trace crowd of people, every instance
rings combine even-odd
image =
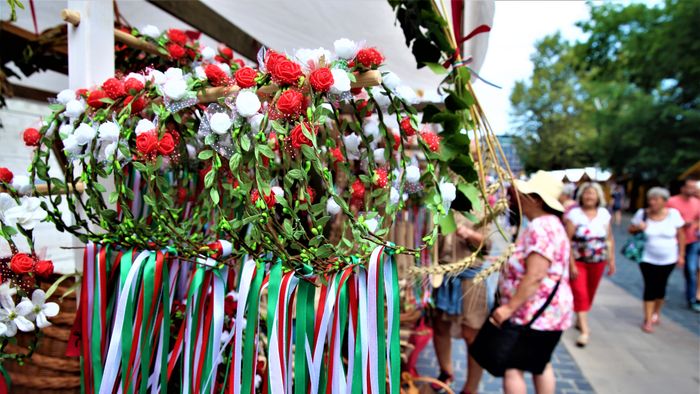
[[[488,367],[493,361],[482,363],[493,374],[503,377],[503,391],[508,394],[526,393],[525,372],[532,373],[536,393],[555,393],[555,378],[550,359],[563,333],[573,324],[580,333],[575,343],[583,349],[592,338],[588,315],[593,305],[597,289],[604,275],[614,275],[616,270],[614,226],[620,226],[625,197],[624,188],[618,184],[612,187],[608,204],[602,186],[594,182],[566,185],[542,170],[526,181],[515,180],[510,197],[522,217],[513,232],[515,250],[500,273],[497,288],[488,287],[488,281],[476,283],[472,280],[488,263],[474,267],[453,278],[447,279],[435,290],[434,345],[440,368],[438,379],[449,384],[456,374],[451,361],[451,337],[465,339],[468,354],[466,380],[462,393],[476,393],[483,373],[478,350],[481,341],[500,329],[505,339],[512,342],[500,361],[504,370],[495,373]],[[697,181],[688,178],[682,186],[680,194],[672,197],[667,189],[655,186],[646,192],[646,207],[636,210],[627,231],[639,240],[639,266],[644,286],[641,330],[651,334],[659,322],[669,277],[675,267],[684,268],[688,307],[700,313],[700,298],[698,260],[700,253],[700,201]],[[440,263],[457,261],[478,248],[488,250],[493,232],[473,228],[469,221],[462,217],[457,220],[457,231],[440,241]],[[473,358],[470,349],[477,351]],[[506,329],[516,334],[505,334]]]

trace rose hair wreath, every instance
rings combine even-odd
[[[398,390],[400,357],[398,334],[400,298],[395,254],[417,255],[434,244],[438,234],[454,231],[453,209],[469,213],[482,206],[484,222],[502,213],[503,205],[483,203],[502,185],[506,175],[470,85],[468,68],[445,66],[445,109],[426,105],[421,116],[415,107],[415,93],[384,67],[380,50],[344,39],[334,42],[334,52],[323,49],[299,49],[292,55],[261,49],[255,68],[244,64],[227,48],[200,47],[195,35],[172,29],[162,33],[151,26],[130,32],[144,51],[140,61],[161,54],[144,69],[125,69],[96,87],[60,92],[42,126],[25,130],[24,142],[35,150],[29,181],[15,182],[0,169],[0,181],[14,205],[32,207],[27,216],[49,221],[86,243],[80,293],[84,294],[73,333],[81,344],[82,386],[88,393],[139,390],[239,393],[254,390],[314,392],[381,392]],[[409,206],[424,206],[435,224],[417,245],[398,245],[387,240],[396,216]],[[3,237],[10,242],[17,231],[29,238],[32,252],[26,259],[13,249],[15,263],[31,278],[43,275],[45,265],[35,256],[30,229],[7,221],[3,216]],[[445,268],[413,267],[412,274],[456,272],[473,263],[472,257]],[[54,156],[63,166],[65,179],[50,174],[49,164]],[[484,179],[489,165],[501,181],[487,189]],[[27,186],[47,198],[22,197]],[[454,61],[454,50],[443,56]],[[467,130],[475,131],[471,144]]]

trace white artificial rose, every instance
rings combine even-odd
[[[187,91],[187,82],[183,79],[168,79],[163,86],[163,93],[169,98],[176,101],[182,99],[185,95]]]
[[[154,123],[147,119],[140,119],[135,128],[135,132],[136,136],[137,136],[145,132],[154,131],[155,131],[156,127]]]
[[[249,122],[251,127],[251,131],[254,133],[258,133],[260,130],[264,116],[263,114],[258,113],[249,118]],[[271,128],[271,124],[269,121],[266,125],[264,132],[268,132]]]
[[[337,204],[333,198],[329,198],[327,201],[326,206],[326,211],[331,215],[335,215],[341,212],[341,207]]]
[[[417,183],[420,179],[420,170],[417,166],[413,165],[411,165],[406,168],[406,180],[410,183]]]
[[[12,182],[12,187],[17,190],[19,194],[27,194],[31,189],[31,185],[29,177],[25,175],[14,175]]]
[[[161,85],[166,82],[167,79],[164,73],[158,70],[151,70],[148,75],[149,79],[150,80],[157,85]]]
[[[384,95],[383,89],[382,89],[378,87],[372,87],[371,90],[372,95],[377,104],[382,108],[386,108],[390,106],[391,103],[391,99],[385,93]]]
[[[66,105],[69,101],[77,99],[76,98],[76,94],[74,90],[70,89],[63,89],[57,96],[57,101],[62,104]]]
[[[261,103],[256,93],[250,90],[242,90],[238,95],[235,101],[235,105],[238,112],[241,116],[248,117],[255,115],[261,107]]]
[[[232,122],[231,118],[227,114],[223,113],[216,113],[211,116],[209,121],[211,129],[214,133],[219,134],[226,134],[231,126]]]
[[[149,37],[153,39],[157,39],[160,37],[161,33],[159,28],[153,25],[148,24],[150,25],[145,25],[140,31],[142,35]]]
[[[164,74],[166,78],[166,80],[180,80],[184,78],[182,69],[173,67],[171,67],[166,70]]]
[[[229,65],[224,63],[216,63],[217,67],[221,69],[226,75],[230,77],[233,74]]]
[[[342,38],[335,41],[334,44],[334,48],[336,55],[340,58],[348,60],[353,59],[358,52],[358,48],[357,44],[353,41],[346,38]]]
[[[145,79],[144,75],[138,73],[134,73],[132,72],[128,74],[124,80],[126,81],[130,79],[134,79],[144,84],[146,83],[146,79]]]
[[[398,88],[401,83],[401,81],[399,77],[393,72],[389,72],[381,78],[384,85],[389,89],[393,91],[394,90]]]
[[[395,205],[399,203],[400,197],[399,191],[395,188],[393,186],[390,190],[390,201],[392,205]]]
[[[351,82],[345,70],[335,68],[331,70],[334,82],[329,91],[334,94],[341,94],[345,92],[350,91],[351,87]]]
[[[63,140],[64,150],[69,156],[75,156],[79,154],[81,150],[81,146],[78,143],[77,139],[75,135],[72,134]]]
[[[4,217],[5,223],[13,227],[19,225],[28,230],[32,230],[40,222],[46,218],[47,214],[40,206],[41,200],[36,197],[22,197],[19,205],[8,209],[4,213]]]
[[[194,71],[195,73],[196,78],[200,80],[206,80],[208,79],[205,72],[203,67],[201,66],[197,66]]]
[[[284,191],[281,187],[277,186],[273,186],[272,188],[271,186],[271,193],[275,196],[280,198],[284,198]]]
[[[359,147],[361,142],[361,138],[357,135],[353,133],[346,136],[343,136],[343,140],[346,150],[348,153],[359,154]]]
[[[456,188],[454,184],[450,182],[440,182],[439,187],[440,193],[444,202],[450,203],[456,199]]]
[[[374,159],[375,162],[380,165],[384,165],[386,162],[384,154],[386,149],[382,148],[377,148],[379,149],[374,149],[373,153]]]
[[[66,103],[66,107],[64,112],[67,117],[71,118],[76,118],[83,114],[86,108],[84,101],[76,99],[71,99]]]
[[[379,121],[375,118],[371,118],[366,120],[363,126],[363,134],[367,137],[372,137],[375,142],[379,137],[380,132],[379,127]]]
[[[396,94],[409,104],[418,104],[418,97],[414,90],[410,87],[406,85],[401,85],[396,88]]]
[[[329,64],[332,60],[332,56],[331,52],[321,47],[320,48],[314,49],[303,48],[296,51],[295,53],[295,57],[302,65],[307,66],[310,64],[318,65],[321,58],[324,58],[326,64]]]
[[[370,232],[375,232],[379,224],[377,220],[378,219],[373,218],[371,219],[365,220],[364,224]]]
[[[203,60],[210,61],[215,58],[216,54],[216,50],[212,48],[207,46],[208,47],[204,47],[201,51],[201,53]]]
[[[119,140],[120,130],[119,125],[113,122],[110,121],[103,123],[99,126],[98,131],[98,138],[103,141],[112,142]]]
[[[59,128],[59,136],[62,140],[73,134],[74,129],[72,125],[73,124],[67,123],[69,124],[62,124]]]
[[[88,144],[94,139],[96,135],[96,131],[93,126],[83,123],[81,123],[75,131],[73,135],[76,139],[78,145],[83,146]]]
[[[111,161],[113,158],[117,150],[118,144],[115,140],[114,142],[111,142],[104,146],[104,160]]]

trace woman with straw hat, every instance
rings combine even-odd
[[[564,208],[558,199],[562,192],[563,184],[547,172],[539,171],[528,181],[515,180],[515,185],[522,211],[529,223],[521,232],[516,242],[515,252],[506,265],[500,281],[500,305],[491,315],[492,323],[500,326],[505,323],[523,327],[512,351],[508,356],[504,378],[504,393],[527,393],[524,371],[532,373],[537,393],[555,393],[555,376],[550,362],[551,356],[561,337],[563,331],[570,327],[573,307],[573,299],[569,282],[570,242],[560,218]]]

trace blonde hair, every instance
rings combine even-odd
[[[606,206],[605,196],[601,186],[597,183],[593,182],[584,182],[579,188],[576,196],[576,200],[579,206],[582,206],[582,197],[584,192],[588,189],[593,189],[596,193],[598,197],[598,207],[602,207]]]

